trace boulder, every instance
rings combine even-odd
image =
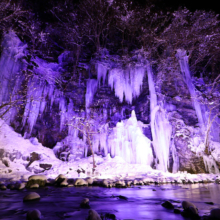
[[[88,185],[92,185],[93,184],[93,180],[90,176],[89,178],[86,178],[86,180],[88,184]]]
[[[15,184],[15,188],[18,190],[23,190],[25,188],[26,184],[24,183],[19,183],[19,182]]]
[[[185,217],[192,217],[197,218],[198,216],[198,210],[196,206],[192,203],[187,201],[183,201],[182,204],[182,206],[184,210],[184,212],[182,212],[182,215]]]
[[[27,215],[26,220],[40,220],[41,218],[41,212],[37,209],[33,209],[35,210],[29,211],[28,210]]]
[[[174,209],[174,205],[170,202],[169,201],[165,201],[165,202],[161,204],[164,208],[170,209]]]
[[[29,186],[31,187],[28,188],[33,189],[38,189],[39,188],[39,184],[36,183]]]
[[[88,198],[84,198],[81,202],[80,207],[83,208],[90,208],[89,201],[89,199]]]
[[[40,195],[39,194],[35,192],[32,192],[28,194],[23,198],[23,202],[31,201],[35,200],[39,200],[40,199]]]
[[[7,185],[7,188],[11,190],[17,189],[16,188],[15,184],[10,183],[10,184]]]
[[[137,185],[138,183],[139,182],[135,179],[134,181],[133,179],[133,185]]]
[[[102,186],[108,188],[109,187],[109,183],[105,178],[101,183]]]
[[[91,209],[90,211],[89,209],[89,214],[87,220],[101,220],[101,217],[100,216],[95,210]]]
[[[115,182],[116,187],[122,188],[126,187],[125,181],[121,180],[119,180]]]
[[[198,208],[192,203],[187,201],[183,201],[182,204],[183,209],[186,210],[190,207],[194,207],[196,209]]]
[[[65,175],[61,174],[57,176],[55,180],[55,184],[58,185],[60,185],[64,180],[68,179]]]
[[[76,186],[87,186],[88,184],[88,182],[83,179],[80,178],[76,179],[76,180],[74,184]]]
[[[47,179],[45,175],[33,175],[29,177],[28,180],[27,185],[26,183],[26,188],[30,188],[31,185],[38,184],[40,188],[41,187],[44,187],[47,181]]]
[[[53,164],[46,164],[40,163],[39,166],[45,170],[47,170],[51,169],[52,165]]]
[[[218,208],[214,208],[216,209],[212,209],[210,212],[210,217],[216,219],[220,219],[220,209]]]
[[[129,181],[130,180],[126,181],[126,186],[129,187],[132,185],[132,181],[131,180]]]
[[[174,211],[175,214],[181,214],[181,210],[177,208],[175,208]]]
[[[68,182],[66,181],[69,179],[64,179],[60,184],[61,187],[67,187],[68,186]]]
[[[7,188],[4,184],[0,184],[0,190],[6,190]]]

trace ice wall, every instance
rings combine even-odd
[[[4,119],[10,122],[14,117],[16,113],[17,112],[15,107],[12,107],[19,103],[17,101],[22,99],[21,95],[19,92],[19,90],[21,86],[21,81],[25,78],[19,75],[20,71],[24,65],[21,61],[21,59],[25,54],[25,49],[27,45],[23,44],[13,31],[8,32],[10,33],[4,35],[4,38],[1,45],[3,50],[0,59],[0,104],[12,103],[11,108],[7,115]],[[4,113],[5,108],[1,109]]]
[[[168,170],[169,162],[169,155],[170,143],[172,131],[172,127],[169,122],[165,111],[157,102],[157,97],[155,89],[155,84],[153,78],[152,70],[149,64],[147,66],[148,81],[150,94],[150,106],[151,114],[150,112],[151,124],[151,129],[153,141],[153,145],[156,156],[155,164],[157,169],[162,170],[166,172]]]
[[[177,52],[176,57],[178,58],[181,70],[182,73],[185,81],[190,93],[192,102],[197,115],[197,117],[203,133],[205,129],[205,119],[204,119],[200,103],[197,100],[196,90],[194,85],[193,85],[191,76],[188,63],[188,57],[185,50],[178,49]]]

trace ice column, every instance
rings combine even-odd
[[[86,95],[85,99],[86,97],[86,107],[87,111],[93,100],[93,98],[97,90],[97,86],[98,84],[97,80],[93,79],[88,79],[87,82]]]
[[[142,129],[139,125],[134,111],[133,110],[131,116],[128,120],[124,120],[122,121],[117,123],[116,127],[113,130],[108,139],[108,147],[110,151],[110,153],[112,157],[117,156],[119,156],[123,158],[126,162],[131,163],[143,164],[147,165],[151,165],[153,161],[153,155],[151,147],[151,142],[143,133]]]
[[[166,171],[168,170],[169,162],[169,156],[170,140],[172,132],[172,127],[169,122],[167,118],[166,113],[163,108],[159,105],[157,105],[157,97],[154,84],[152,71],[150,65],[149,64],[147,65],[148,81],[150,94],[150,98],[151,120],[151,129],[153,141],[153,145],[156,156],[156,168],[160,170]]]
[[[180,64],[181,71],[184,77],[184,79],[186,83],[190,93],[193,105],[195,109],[198,119],[200,125],[202,129],[203,132],[205,128],[204,124],[204,120],[200,104],[199,103],[197,100],[195,86],[193,85],[191,76],[188,63],[188,57],[185,50],[178,49],[176,55],[179,60],[179,64]]]

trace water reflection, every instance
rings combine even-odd
[[[174,214],[172,210],[167,210],[160,205],[165,200],[171,200],[175,207],[181,207],[181,201],[186,200],[195,203],[199,210],[200,216],[205,213],[209,213],[210,209],[220,207],[220,200],[219,196],[220,190],[220,186],[215,184],[195,184],[193,185],[168,185],[154,186],[156,185],[145,186],[123,189],[114,188],[110,189],[97,187],[63,188],[54,188],[22,191],[0,191],[0,206],[1,220],[5,220],[12,219],[21,220],[25,219],[26,211],[35,208],[39,209],[42,213],[44,220],[71,219],[79,220],[84,219],[88,216],[88,209],[80,209],[79,205],[82,199],[86,197],[90,199],[91,208],[96,210],[100,213],[112,213],[116,215],[117,219],[167,219],[171,220],[184,219],[181,215]],[[22,198],[26,195],[28,191],[37,191],[41,196],[41,200],[29,203],[23,203]],[[123,200],[111,195],[119,196],[120,195],[126,196],[128,200]],[[204,202],[213,202],[215,205],[209,205]]]

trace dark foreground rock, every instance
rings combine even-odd
[[[26,220],[40,220],[41,218],[41,212],[37,209],[33,209],[35,210],[29,211],[28,210],[27,215]]]

